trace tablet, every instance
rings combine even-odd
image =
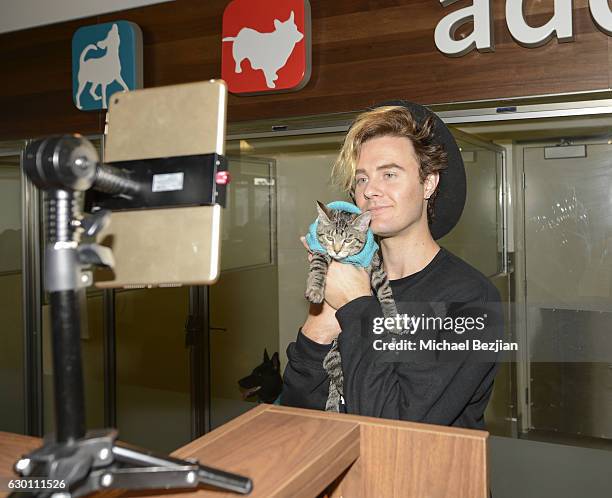
[[[214,283],[218,279],[220,268],[220,244],[222,205],[215,203],[205,204],[112,211],[110,222],[96,237],[98,243],[112,249],[115,261],[114,268],[95,269],[94,280],[97,288],[111,288],[174,287],[184,285],[205,285]],[[212,154],[224,155],[226,120],[227,87],[221,79],[209,81],[146,89],[115,94],[110,100],[105,133],[104,162],[111,165],[146,159],[173,158],[175,166],[178,158]],[[179,192],[188,186],[182,184],[183,178],[175,169],[165,174],[163,169],[153,176],[152,189],[172,189]]]

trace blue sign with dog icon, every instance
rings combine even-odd
[[[72,41],[72,66],[73,100],[77,108],[84,111],[106,109],[110,96],[118,91],[124,91],[142,88],[142,33],[139,26],[134,23],[126,21],[115,21],[108,23],[81,27],[74,33]]]

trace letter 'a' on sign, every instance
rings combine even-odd
[[[554,12],[553,16],[545,25],[537,27],[532,27],[527,24],[524,17],[523,6],[523,0],[506,0],[506,17],[508,28],[513,38],[520,44],[526,47],[537,47],[546,43],[556,35],[560,42],[569,42],[573,40],[572,11],[572,0],[554,0]]]
[[[110,96],[118,91],[126,91],[142,88],[143,77],[142,58],[142,33],[140,27],[134,23],[126,21],[114,21],[109,23],[85,26],[78,29],[74,34],[72,40],[72,65],[73,101],[77,108],[85,111],[107,109]]]
[[[222,38],[222,77],[231,93],[244,95],[295,91],[304,87],[310,78],[311,70],[311,26],[310,5],[308,0],[232,0],[227,6],[223,15]]]
[[[609,6],[608,0],[589,0],[590,9],[593,19],[600,29],[607,34],[612,36],[612,12]]]
[[[473,5],[460,9],[449,14],[440,21],[436,27],[434,37],[436,47],[443,53],[449,56],[459,57],[469,52],[475,48],[481,52],[494,52],[494,39],[492,21],[490,10],[490,0],[474,0]],[[473,32],[463,39],[456,39],[456,33],[458,29],[469,22],[473,22]],[[458,0],[439,0],[443,7],[453,4]]]

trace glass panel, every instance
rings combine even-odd
[[[459,222],[449,234],[439,240],[438,243],[466,261],[488,276],[492,276],[502,271],[501,250],[502,245],[501,236],[501,209],[499,195],[502,161],[502,153],[469,142],[464,138],[456,140],[462,152],[465,168],[468,193],[463,213]]]
[[[275,235],[276,231],[276,190],[275,161],[268,158],[240,157],[231,156],[229,166],[232,178],[228,191],[228,204],[224,213],[221,264],[223,270],[219,280],[210,290],[211,362],[211,426],[216,427],[254,406],[253,402],[243,401],[237,380],[248,375],[263,359],[264,348],[271,355],[278,350],[278,269],[276,263]]]
[[[612,346],[610,334],[612,327],[612,221],[610,215],[612,204],[612,146],[607,143],[586,143],[586,157],[545,159],[544,146],[524,147],[525,186],[525,232],[528,318],[527,323],[530,352],[531,431],[555,440],[574,440],[580,438],[599,438],[612,439],[612,399],[610,392],[612,377]],[[554,151],[563,155],[563,147],[554,147]]]
[[[227,270],[272,263],[273,215],[272,205],[270,200],[274,192],[274,161],[250,158],[230,157],[229,162],[232,178],[227,194],[227,208],[224,214],[222,226],[222,253],[221,266],[222,270]]]
[[[485,275],[492,277],[503,271],[503,211],[502,198],[503,156],[501,152],[478,142],[463,133],[455,137],[460,148],[465,168],[467,187],[467,195],[464,210],[459,222],[449,234],[437,241],[442,246],[469,263]],[[511,435],[513,413],[512,368],[510,363],[502,363],[495,380],[494,389],[485,414],[487,430],[492,434],[503,435]],[[506,315],[505,339],[510,341],[512,336],[509,305],[511,298],[509,288],[510,275],[503,274],[491,279],[500,293]]]
[[[88,429],[104,427],[104,369],[103,346],[103,319],[102,292],[90,286],[80,297],[81,303],[80,309],[81,315],[81,345],[85,393],[86,425]],[[51,347],[50,310],[46,293],[43,302],[42,316],[43,332],[43,421],[45,434],[55,430],[54,413],[52,353]],[[100,139],[89,139],[92,143],[100,153]],[[42,223],[42,233],[45,233],[44,209],[41,209]],[[44,275],[44,257],[41,257],[41,274]],[[46,242],[43,235],[43,247],[40,252],[43,256]],[[81,195],[80,201],[82,206],[83,199]],[[43,203],[45,202],[45,196],[43,192]]]
[[[187,287],[138,290],[124,290],[116,292],[117,402],[117,421],[121,440],[167,454],[191,440],[189,351],[185,343],[185,325],[189,309],[189,292]]]
[[[244,247],[249,247],[270,234],[272,238],[272,264],[255,268],[222,273],[220,280],[211,290],[211,351],[213,404],[211,414],[213,425],[223,423],[254,405],[260,398],[256,396],[243,401],[237,382],[262,363],[264,347],[270,355],[279,351],[281,371],[286,362],[286,346],[293,341],[307,313],[307,304],[304,298],[304,288],[307,272],[305,253],[299,239],[316,216],[315,200],[326,202],[346,198],[343,194],[330,186],[329,171],[344,134],[326,135],[310,137],[294,137],[228,142],[228,153],[241,156],[239,162],[235,160],[229,165],[233,178],[244,178],[249,171],[254,183],[242,183],[243,197],[249,199],[248,209],[243,205],[243,218],[249,220],[250,231],[242,230],[241,234],[249,234]],[[263,181],[262,161],[276,164],[276,175],[271,169],[268,182]],[[225,218],[238,219],[231,211],[237,206],[229,205]],[[243,252],[238,260],[247,265],[251,256]],[[226,249],[233,243],[224,240],[222,262],[226,257]],[[276,190],[265,191],[265,183],[275,184]],[[238,186],[233,179],[230,189]],[[272,212],[269,219],[265,212]]]
[[[20,159],[19,154],[9,156],[0,156],[0,333],[0,402],[0,406],[5,408],[0,411],[0,431],[5,431],[23,433],[25,412],[23,376],[24,372],[24,356],[22,302],[22,250],[21,207],[22,199],[21,192]]]

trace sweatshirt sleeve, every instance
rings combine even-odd
[[[475,428],[484,426],[484,412],[490,396],[497,367],[495,354],[480,354],[473,351],[446,353],[435,352],[402,354],[377,351],[373,346],[374,341],[385,336],[374,334],[373,319],[382,316],[379,303],[373,298],[361,298],[346,304],[336,312],[336,316],[342,328],[338,341],[344,376],[344,395],[347,413],[444,425],[455,425]],[[487,316],[484,329],[478,332],[478,339],[484,342],[495,341],[503,336],[503,313],[497,290],[491,284],[479,298],[469,302],[447,303],[446,316],[452,319]],[[432,339],[441,340],[441,334],[422,331],[412,336],[401,336],[401,339],[416,341]],[[477,335],[458,334],[451,330],[442,335],[454,342],[470,342]]]
[[[322,365],[325,357],[331,348],[331,344],[326,345],[314,342],[300,331],[295,342],[289,344],[287,351],[288,362],[285,369],[283,379],[283,387],[280,404],[287,406],[324,410],[328,394],[329,384],[329,378]]]

